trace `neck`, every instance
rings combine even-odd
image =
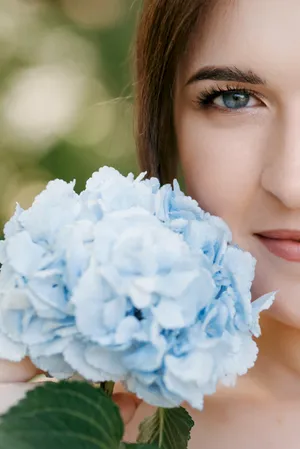
[[[261,319],[262,335],[257,341],[259,352],[258,358],[254,368],[249,371],[249,375],[259,387],[272,396],[288,398],[295,398],[295,394],[300,396],[300,329],[296,329],[274,320],[266,315]]]

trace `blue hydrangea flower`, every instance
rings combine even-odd
[[[215,287],[214,296],[208,304],[196,315],[192,324],[180,329],[174,329],[170,332],[162,331],[166,337],[168,342],[164,357],[164,361],[161,365],[163,371],[152,372],[150,377],[145,376],[138,366],[135,371],[131,369],[130,375],[125,382],[129,390],[134,392],[149,403],[163,407],[178,406],[184,400],[188,402],[195,408],[202,409],[204,395],[215,393],[218,382],[228,385],[234,385],[237,376],[245,374],[254,364],[257,357],[258,349],[251,335],[260,336],[259,317],[260,312],[270,307],[274,299],[274,294],[268,294],[251,303],[251,287],[254,276],[255,260],[250,254],[236,247],[229,245],[227,241],[228,233],[225,225],[222,236],[220,225],[209,230],[206,222],[194,222],[192,227],[199,228],[189,234],[189,242],[193,254],[198,253],[198,260],[201,267],[210,271]],[[202,240],[202,258],[198,237],[200,229],[207,238]],[[211,217],[206,216],[212,227]],[[196,240],[190,240],[193,234]]]
[[[72,300],[76,307],[76,321],[79,332],[85,337],[87,351],[90,351],[90,340],[103,349],[117,352],[119,366],[123,366],[122,377],[128,376],[133,367],[132,363],[141,363],[146,370],[158,369],[164,354],[163,349],[167,344],[163,335],[155,330],[161,329],[169,332],[173,329],[183,329],[192,324],[200,311],[210,303],[215,293],[215,286],[211,273],[199,265],[198,261],[182,238],[165,227],[154,217],[142,209],[130,209],[105,216],[95,227],[90,264],[76,287]],[[94,347],[94,361],[89,354],[84,373],[86,377],[90,364],[94,373],[97,365],[105,372],[110,372],[110,359],[107,367],[105,360],[98,357],[98,353]],[[70,347],[66,353],[66,360],[74,366],[74,359]],[[84,368],[82,359],[76,368],[79,372]],[[77,341],[72,347],[77,352],[77,344],[83,344]],[[97,380],[92,373],[87,377]]]
[[[100,207],[104,213],[123,210],[126,210],[132,207],[140,207],[145,209],[154,214],[154,193],[158,190],[160,186],[157,179],[145,180],[144,179],[146,173],[141,173],[135,180],[132,172],[126,177],[122,175],[116,170],[110,167],[103,167],[93,174],[86,184],[86,188],[81,195],[84,202],[95,208]]]
[[[158,219],[166,223],[177,219],[194,220],[204,219],[205,213],[199,206],[197,202],[190,197],[185,195],[181,190],[177,180],[174,180],[173,187],[169,184],[162,186],[157,192],[155,198],[155,214]]]
[[[31,208],[24,212],[18,205],[14,215],[4,228],[5,240],[1,242],[0,261],[2,265],[0,276],[0,357],[18,361],[28,354],[37,354],[49,357],[60,352],[76,330],[73,314],[73,306],[69,301],[72,284],[68,279],[68,257],[63,246],[59,244],[61,232],[67,229],[81,215],[81,207],[78,195],[73,191],[74,183],[69,184],[58,180],[49,183],[47,187],[35,200]],[[67,368],[68,374],[74,370]],[[74,245],[73,251],[78,247]],[[82,258],[77,263],[82,262]]]
[[[57,377],[68,377],[74,372],[91,381],[111,380],[124,382],[126,387],[151,404],[166,407],[176,406],[185,400],[198,409],[202,408],[204,395],[214,393],[218,382],[233,384],[236,376],[244,374],[254,364],[257,354],[257,347],[251,336],[260,334],[259,313],[271,305],[275,295],[269,294],[252,302],[251,289],[256,264],[252,256],[231,244],[231,232],[222,219],[203,212],[196,202],[182,193],[178,184],[161,186],[155,178],[147,180],[142,173],[136,180],[131,174],[125,177],[113,169],[104,166],[90,178],[84,191],[79,196],[74,192],[73,185],[58,181],[53,181],[26,212],[17,206],[16,213],[5,228],[5,239],[0,246],[0,258],[2,265],[0,276],[0,356],[15,361],[29,355],[36,365]]]

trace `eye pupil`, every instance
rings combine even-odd
[[[235,91],[237,92],[226,92],[222,94],[222,98],[225,106],[226,107],[230,109],[236,109],[246,107],[248,104],[250,99],[250,95],[246,93]]]

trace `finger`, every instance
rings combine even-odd
[[[33,377],[38,374],[42,372],[35,367],[32,363],[29,358],[25,358],[24,360],[18,363],[11,362],[4,360],[0,360],[0,382],[3,383],[10,382],[8,383],[19,382],[25,382],[33,378]]]
[[[139,399],[134,395],[130,393],[117,393],[113,395],[113,399],[115,403],[119,406],[121,415],[123,420],[125,424],[128,424],[133,418],[138,407],[142,401]]]
[[[20,400],[25,397],[26,393],[30,390],[35,387],[36,384],[30,383],[6,383],[4,384],[0,384],[0,415],[6,412],[10,407],[14,405]]]

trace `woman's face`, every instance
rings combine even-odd
[[[178,148],[188,191],[205,210],[224,218],[232,229],[235,242],[253,254],[258,259],[256,279],[253,290],[254,297],[273,290],[280,290],[271,312],[277,319],[300,328],[300,242],[300,206],[300,0],[236,0],[231,2],[220,0],[208,24],[193,34],[190,47],[180,65],[177,76],[174,111]]]

